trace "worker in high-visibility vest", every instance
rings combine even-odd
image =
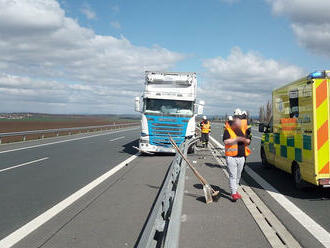
[[[229,176],[229,182],[231,193],[232,200],[235,201],[241,198],[241,195],[237,191],[238,187],[245,161],[245,158],[250,155],[251,151],[248,147],[251,141],[246,135],[246,134],[242,129],[241,119],[235,117],[234,119],[226,128],[223,135],[223,139],[225,146],[225,153],[227,165]]]
[[[201,134],[201,140],[203,148],[207,148],[208,147],[209,135],[210,131],[211,133],[211,126],[210,122],[205,115],[204,117],[203,115],[203,119],[201,123],[200,122]]]
[[[250,139],[252,138],[251,125],[248,119],[247,113],[246,111],[242,111],[241,117],[242,123],[242,129],[243,129],[247,130],[245,131],[247,135],[249,138]]]
[[[244,133],[245,133],[247,138],[251,140],[252,138],[251,126],[248,119],[247,113],[244,109],[244,111],[241,111],[241,115],[239,117],[241,120],[241,128],[243,132]],[[245,161],[243,168],[243,172],[244,172],[246,164],[246,158]]]

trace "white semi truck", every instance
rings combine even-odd
[[[175,152],[170,143],[169,138],[169,134],[178,145],[179,145],[187,139],[195,136],[195,127],[196,129],[195,117],[203,112],[204,103],[202,100],[196,105],[196,96],[197,84],[196,73],[170,72],[163,72],[145,71],[145,88],[142,97],[142,102],[140,97],[136,97],[135,102],[135,110],[142,113],[141,126],[141,136],[139,142],[139,151],[147,153],[173,153]]]

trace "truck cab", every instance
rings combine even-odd
[[[169,72],[155,72],[145,71],[145,88],[142,97],[137,97],[135,103],[137,111],[141,112],[141,136],[139,142],[139,151],[147,153],[175,153],[169,140],[169,135],[179,145],[187,139],[195,136],[195,129],[196,127],[195,118],[197,114],[202,114],[204,103],[196,104],[196,94],[197,82],[195,73]]]

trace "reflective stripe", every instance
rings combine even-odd
[[[317,148],[317,153],[318,173],[323,174],[322,177],[324,177],[324,174],[330,174],[329,153],[329,125],[328,121],[329,115],[328,111],[329,109],[328,93],[329,89],[328,88],[328,84],[327,80],[321,79],[315,81],[315,99],[316,115],[317,141],[314,148]]]
[[[238,151],[238,149],[234,148],[228,148],[227,151]]]

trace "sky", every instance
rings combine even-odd
[[[205,114],[219,115],[230,114],[237,107],[257,114],[259,107],[270,99],[272,90],[284,84],[302,77],[315,70],[330,69],[330,1],[326,0],[183,0],[179,1],[129,0],[0,0],[0,112],[33,112],[74,114],[134,114],[134,96],[140,96],[143,90],[144,70],[196,72],[198,77],[198,98],[206,101]]]

